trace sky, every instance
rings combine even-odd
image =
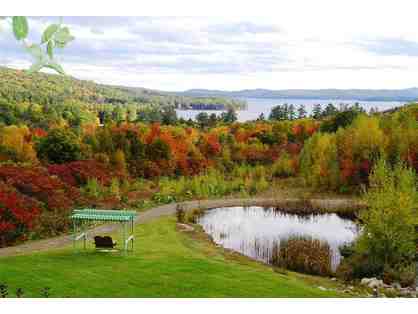
[[[387,15],[346,14],[337,8],[334,12],[317,12],[313,15],[301,14],[285,14],[278,12],[277,16],[257,17],[63,17],[64,24],[68,26],[76,39],[57,54],[57,58],[68,74],[77,78],[92,80],[100,83],[140,87],[170,91],[179,91],[196,88],[230,90],[261,88],[272,89],[366,88],[387,89],[418,87],[418,35],[414,21],[394,15],[390,20]],[[16,68],[28,68],[32,59],[23,50],[20,44],[13,39],[9,23],[0,20],[0,65]],[[58,22],[58,17],[29,17],[30,41],[39,42],[43,31],[49,23]]]

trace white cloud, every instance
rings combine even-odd
[[[74,76],[111,84],[148,87],[153,89],[180,90],[192,88],[207,88],[232,90],[250,88],[403,88],[415,86],[418,75],[418,35],[405,14],[399,19],[395,12],[388,9],[375,11],[375,15],[370,14],[372,8],[351,6],[346,4],[330,5],[327,11],[312,13],[313,7],[305,3],[304,7],[288,6],[274,17],[232,18],[227,17],[213,18],[190,17],[162,18],[105,18],[64,18],[77,39],[58,55],[68,73]],[[10,37],[5,34],[0,32],[0,47],[5,52],[0,57],[0,63],[17,66],[28,60],[17,45],[10,44]],[[33,40],[39,37],[47,22],[58,18],[30,19],[31,29],[34,33]]]

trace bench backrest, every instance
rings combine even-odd
[[[113,248],[114,246],[114,244],[112,238],[109,236],[105,236],[103,237],[99,236],[95,236],[94,239],[96,247],[109,248]]]

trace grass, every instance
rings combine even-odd
[[[134,252],[124,256],[117,253],[103,253],[95,252],[92,247],[85,251],[74,252],[71,247],[28,255],[0,258],[0,283],[6,283],[9,287],[10,295],[14,295],[17,288],[23,288],[25,297],[39,297],[42,288],[51,287],[51,297],[330,297],[343,296],[336,291],[322,291],[318,286],[335,287],[336,283],[324,278],[299,274],[287,271],[280,273],[268,266],[251,260],[238,254],[228,252],[212,244],[202,232],[185,233],[176,230],[175,217],[164,217],[143,225],[137,225],[135,231],[136,239]]]

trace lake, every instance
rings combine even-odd
[[[249,207],[232,207],[218,208],[206,211],[204,215],[198,219],[198,223],[202,226],[205,232],[211,236],[214,242],[224,247],[238,252],[255,259],[268,263],[271,258],[274,244],[292,237],[307,237],[328,243],[331,250],[331,264],[334,271],[342,258],[338,249],[341,245],[353,242],[358,235],[359,231],[358,225],[351,220],[342,218],[333,213],[301,215],[286,213],[272,207],[265,207],[251,206]]]
[[[237,112],[238,120],[242,122],[257,119],[262,112],[267,119],[273,106],[281,105],[286,103],[295,105],[296,109],[301,104],[305,105],[306,111],[310,114],[314,105],[321,103],[323,110],[327,104],[332,103],[338,108],[339,104],[348,104],[352,105],[357,102],[368,112],[371,108],[378,108],[379,112],[385,110],[400,106],[404,104],[403,102],[389,101],[368,101],[346,100],[336,100],[328,99],[330,100],[306,99],[282,99],[274,98],[276,99],[264,98],[242,98],[241,100],[246,100],[248,105],[247,110],[242,110]],[[193,119],[201,112],[207,112],[208,114],[215,113],[218,115],[223,111],[215,111],[211,110],[207,111],[199,110],[177,110],[177,114],[179,118],[189,119],[189,118]]]

